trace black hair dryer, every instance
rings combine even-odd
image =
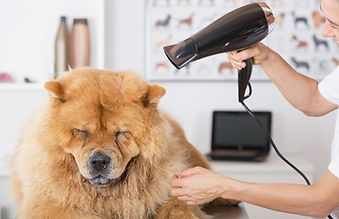
[[[207,26],[192,36],[181,42],[176,44],[164,47],[165,53],[174,66],[179,69],[191,62],[212,55],[231,51],[244,49],[264,39],[271,31],[273,29],[274,19],[273,13],[266,3],[252,3],[239,8],[228,13]],[[246,59],[246,67],[238,71],[238,84],[239,102],[243,102],[251,93],[251,87],[249,82],[252,70],[252,59]],[[249,94],[245,96],[246,86],[249,86]]]

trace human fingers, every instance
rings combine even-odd
[[[186,190],[182,188],[171,188],[170,191],[170,195],[173,196],[177,197],[180,196],[187,196],[187,194],[188,194]]]
[[[178,174],[181,177],[185,177],[193,175],[200,173],[205,170],[207,170],[203,168],[198,166],[196,167],[187,169],[183,171]]]
[[[172,181],[177,181],[175,180],[179,177],[177,175],[173,175],[171,179],[170,188],[174,187],[172,188],[176,187],[174,186],[178,184],[177,183]]]
[[[239,62],[232,60],[230,60],[231,63],[233,67],[239,70],[240,70],[246,66],[246,63],[244,62]]]
[[[238,54],[238,52],[234,51],[230,52],[228,52],[227,55],[228,55],[228,59],[234,68],[238,68],[236,69],[240,70],[246,66],[246,63],[242,61]]]
[[[226,53],[228,54],[226,55],[233,56],[235,55],[239,52],[235,51],[231,51]]]
[[[237,52],[231,52],[227,53],[230,60],[233,60],[238,62],[249,59],[250,58],[257,56],[261,53],[262,48],[264,47],[263,44],[259,43],[256,44],[244,50]]]
[[[241,62],[242,60],[240,56],[237,54],[240,54],[236,51],[230,51],[232,52],[227,52],[228,58],[231,62],[232,61]]]
[[[254,48],[251,48],[241,51],[236,54],[234,59],[237,60],[241,60],[241,61],[249,59],[257,55],[258,55],[258,49],[256,47],[252,47]]]
[[[172,176],[172,178],[170,186],[172,188],[179,188],[183,187],[184,183],[183,180],[185,180],[181,178],[176,175]]]

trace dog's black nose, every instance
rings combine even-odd
[[[91,155],[89,159],[89,167],[94,170],[99,172],[105,170],[110,166],[111,162],[111,158],[103,152],[99,151]]]

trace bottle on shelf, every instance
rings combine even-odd
[[[54,68],[54,73],[53,77],[54,79],[58,77],[61,73],[67,71],[69,63],[69,57],[68,36],[67,25],[66,21],[67,21],[65,16],[61,16],[59,25],[57,33],[55,40],[55,54],[54,59],[55,57]]]
[[[89,34],[88,23],[86,18],[76,18],[73,22],[73,26],[71,31],[70,52],[71,58],[70,56],[71,66],[73,68],[88,66],[89,66],[90,56],[90,39]]]

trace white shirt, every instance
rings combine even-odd
[[[335,104],[339,105],[339,65],[332,73],[325,78],[319,83],[318,88],[320,92],[326,99]],[[331,161],[328,167],[328,170],[334,175],[339,178],[339,112],[338,110],[337,115],[335,130],[334,135],[332,143],[331,154]],[[338,206],[331,214],[331,216],[335,219],[339,219],[339,208]]]

